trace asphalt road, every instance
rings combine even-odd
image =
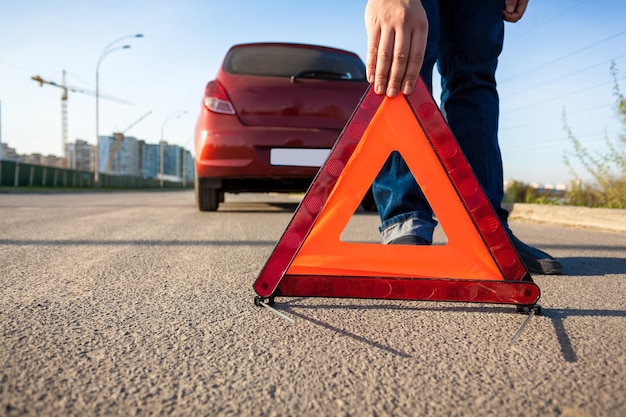
[[[278,298],[276,308],[296,321],[291,323],[254,304],[252,284],[297,206],[289,196],[229,196],[218,213],[198,213],[190,192],[145,193],[1,194],[0,202],[0,416],[178,415],[183,416],[612,416],[626,416],[626,235],[536,224],[511,223],[518,237],[561,258],[566,275],[534,277],[542,291],[543,316],[534,316],[515,344],[510,341],[526,318],[511,306],[378,300],[303,298]],[[355,215],[346,232],[357,240],[377,239],[378,216],[363,213]]]

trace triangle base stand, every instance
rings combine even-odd
[[[513,281],[434,279],[395,277],[291,275],[285,274],[282,279],[276,291],[269,297],[255,297],[255,304],[260,305],[259,300],[273,305],[276,296],[293,297],[358,298],[367,299],[383,299],[425,301],[471,302],[476,303],[513,304],[517,306],[517,311],[526,314],[537,310],[536,304],[540,297],[540,289],[535,283],[526,281]]]

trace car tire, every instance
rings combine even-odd
[[[220,202],[223,201],[223,193],[221,193],[219,189],[209,187],[205,185],[201,184],[200,178],[196,178],[195,183],[195,189],[196,201],[199,211],[216,211],[218,208]]]

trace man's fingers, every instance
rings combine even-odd
[[[386,38],[384,37],[380,39],[379,45],[376,55],[376,61],[371,68],[375,71],[374,82],[374,89],[377,94],[385,94],[392,98],[400,92],[407,95],[412,92],[420,73],[424,58],[424,52],[427,38],[425,34],[427,31],[427,27],[424,31],[417,31],[412,33],[409,38],[403,39],[400,34],[393,32]],[[399,49],[393,52],[390,52],[394,46]]]
[[[401,91],[405,91],[408,83],[413,86],[417,78],[414,77],[412,85],[411,82],[411,78],[407,78],[407,72],[409,69],[409,64],[413,62],[414,58],[415,52],[411,47],[411,34],[409,34],[400,32],[395,35],[395,49],[393,54],[389,76],[389,83],[386,92],[386,96],[393,97]]]
[[[514,23],[520,20],[523,16],[527,8],[529,0],[507,0],[503,12],[503,17],[505,21]]]
[[[376,65],[374,81],[374,90],[376,94],[384,94],[388,89],[391,82],[391,75],[390,73],[392,65],[393,53],[393,47],[395,39],[395,33],[392,31],[385,31],[381,34],[376,57]]]
[[[424,52],[426,47],[428,27],[427,28],[412,33],[408,58],[406,64],[406,68],[402,85],[401,90],[403,94],[408,95],[412,93],[419,76],[424,60]]]
[[[368,41],[366,63],[366,75],[367,79],[370,84],[374,84],[375,80],[376,69],[378,54],[378,47],[380,40],[380,31],[376,31],[375,33],[368,33]]]

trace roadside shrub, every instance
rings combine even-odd
[[[529,184],[517,181],[513,181],[506,190],[503,202],[508,203],[521,203],[544,204],[562,204],[564,199],[564,192],[552,189],[535,188],[535,187]]]
[[[567,151],[564,155],[564,161],[574,177],[573,186],[567,197],[569,204],[573,205],[593,207],[626,208],[626,151],[619,147],[626,145],[626,135],[619,135],[618,145],[607,136],[605,137],[606,151],[602,153],[596,151],[592,152],[588,149],[576,138],[568,124],[565,109],[562,116],[565,131],[569,140],[573,146],[573,150],[570,155]],[[618,72],[614,61],[609,68],[614,81],[613,93],[616,99],[616,110],[622,122],[626,127],[626,99],[621,92],[617,77]],[[571,158],[573,157],[579,161],[592,179],[589,183],[584,182],[572,167]]]

